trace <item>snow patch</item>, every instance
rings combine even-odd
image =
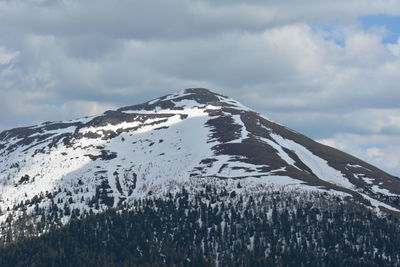
[[[335,169],[328,165],[327,161],[315,155],[310,151],[303,146],[293,141],[284,138],[276,134],[270,133],[271,136],[279,145],[295,152],[302,162],[307,165],[318,178],[327,182],[341,186],[351,189],[355,188],[353,184],[349,182],[347,178],[345,178],[341,172]]]

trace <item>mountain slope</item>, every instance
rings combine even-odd
[[[265,186],[273,186],[303,190],[320,190],[350,198],[373,208],[397,213],[400,208],[400,180],[348,154],[321,144],[272,121],[229,98],[205,89],[188,89],[141,104],[125,107],[96,116],[62,122],[47,122],[40,125],[13,129],[0,133],[0,204],[1,212],[0,221],[6,221],[10,216],[17,217],[25,213],[37,215],[37,219],[55,210],[64,223],[74,215],[90,211],[96,212],[112,207],[117,208],[122,205],[128,205],[138,198],[152,196],[159,197],[178,190],[183,186],[195,191],[200,189],[205,184],[214,184],[238,192],[262,191]]]
[[[201,192],[194,194],[184,190],[163,198],[145,199],[134,204],[131,210],[110,210],[78,220],[72,220],[69,224],[34,238],[23,238],[4,247],[0,245],[0,263],[1,267],[30,266],[182,266],[331,266],[398,266],[400,262],[400,220],[392,216],[378,216],[373,212],[351,202],[338,201],[336,197],[320,192],[286,192],[266,191],[259,197],[244,195],[233,197],[221,191],[216,194],[206,187]]]

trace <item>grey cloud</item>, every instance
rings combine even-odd
[[[123,44],[121,40],[115,40],[107,37],[88,34],[90,35],[78,36],[73,36],[66,38],[61,38],[61,44],[64,48],[66,55],[80,59],[87,60],[95,60],[99,58],[104,57],[111,53],[112,55],[116,51],[120,50]]]
[[[126,41],[114,47],[105,45],[106,54],[100,44],[101,58],[92,57],[90,44],[95,45],[95,37],[89,37],[89,45],[77,46],[77,51],[71,51],[66,38],[55,38],[51,36],[36,36],[27,38],[25,47],[16,66],[20,78],[10,79],[23,84],[12,86],[23,90],[32,89],[48,94],[48,97],[57,97],[68,100],[92,100],[101,101],[105,99],[114,103],[126,104],[126,97],[133,96],[145,90],[164,92],[170,88],[180,88],[190,85],[211,86],[233,96],[239,96],[259,108],[268,107],[270,111],[302,111],[311,110],[315,112],[323,110],[346,112],[363,107],[389,107],[398,105],[395,96],[400,93],[395,89],[398,83],[398,77],[383,78],[386,72],[360,66],[356,61],[348,62],[347,58],[337,60],[337,55],[325,56],[333,51],[328,49],[309,56],[309,52],[316,49],[311,46],[323,49],[331,43],[324,43],[304,26],[294,26],[269,30],[259,34],[228,34],[211,38],[199,38],[166,42],[158,41]],[[305,44],[290,44],[295,33],[300,40],[305,39]],[[386,65],[386,58],[376,64]],[[345,50],[338,53],[345,58]],[[89,55],[78,56],[86,51]],[[327,74],[331,68],[334,74]]]
[[[159,0],[137,1],[120,0],[116,1],[77,1],[72,0],[68,1],[55,1],[50,4],[46,1],[39,5],[36,1],[9,1],[0,6],[0,22],[16,32],[50,35],[84,36],[93,34],[125,39],[143,39],[182,38],[190,36],[207,36],[229,31],[239,32],[246,31],[261,31],[268,27],[306,21],[311,22],[317,22],[335,20],[339,17],[345,20],[354,19],[359,15],[380,12],[393,13],[400,9],[398,2],[394,1],[364,1],[336,1],[332,3],[317,1],[309,1],[300,5],[295,1],[217,1],[200,1],[178,0],[165,1]]]

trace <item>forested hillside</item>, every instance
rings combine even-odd
[[[20,227],[18,231],[3,223],[3,233],[14,231],[14,242],[10,243],[4,240],[0,252],[0,266],[148,266],[152,265],[205,266],[295,266],[372,266],[395,265],[400,263],[400,228],[398,219],[391,216],[380,217],[373,212],[360,205],[354,205],[342,198],[323,193],[311,192],[279,191],[271,190],[253,195],[244,195],[215,189],[210,186],[192,196],[184,189],[180,192],[162,199],[154,198],[136,201],[131,210],[110,210],[101,214],[87,216],[82,220],[72,220],[69,224],[35,238],[23,237],[30,230]]]

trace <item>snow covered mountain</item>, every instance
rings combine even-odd
[[[213,184],[233,189],[237,192],[253,192],[271,186],[290,188],[294,190],[323,190],[330,194],[336,194],[364,204],[377,210],[400,212],[400,179],[390,175],[373,166],[339,150],[323,145],[272,121],[228,97],[200,88],[195,88],[164,96],[142,104],[125,107],[96,116],[61,122],[46,122],[40,125],[13,129],[0,133],[0,222],[12,216],[53,208],[68,209],[80,213],[91,210],[95,212],[127,204],[140,197],[161,196],[185,186],[194,190],[207,184]],[[66,212],[63,220],[67,222],[72,215]]]

